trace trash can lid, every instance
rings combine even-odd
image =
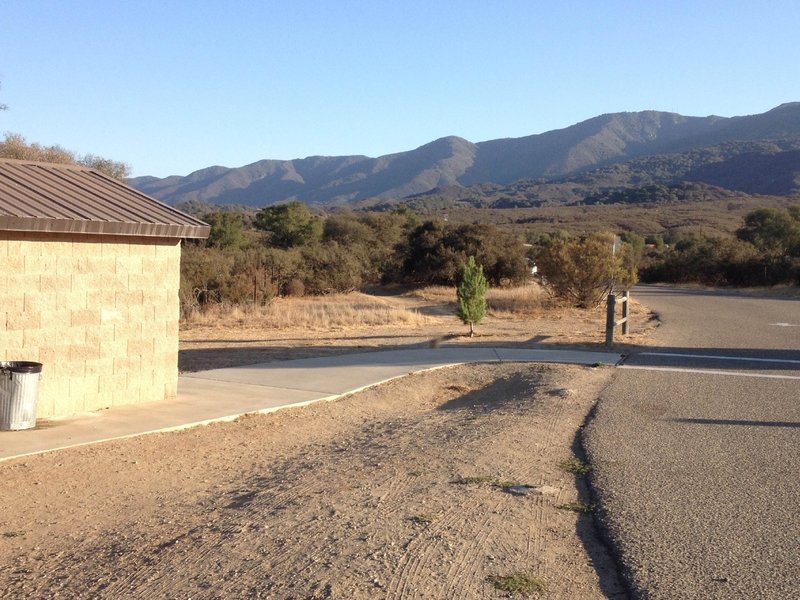
[[[42,363],[27,361],[0,361],[0,370],[4,371],[8,371],[16,373],[41,373],[43,367]]]

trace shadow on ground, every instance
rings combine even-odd
[[[224,368],[298,359],[372,352],[444,348],[494,348],[617,352],[626,356],[625,364],[629,366],[643,366],[663,368],[700,368],[724,371],[800,371],[800,350],[794,349],[726,348],[664,347],[629,344],[616,344],[610,348],[601,343],[569,344],[549,341],[546,336],[538,335],[522,341],[506,341],[493,338],[485,339],[462,336],[447,336],[425,340],[408,336],[359,336],[348,338],[354,345],[336,346],[310,343],[303,345],[282,345],[283,340],[248,341],[245,347],[185,348],[179,351],[179,371],[194,372],[214,368]],[[184,344],[201,343],[231,343],[231,340],[196,340]],[[405,343],[398,343],[401,339],[411,340]],[[293,339],[284,341],[297,342]]]
[[[628,581],[624,578],[620,560],[615,554],[615,548],[598,512],[600,507],[590,484],[591,472],[586,476],[575,475],[575,483],[579,501],[591,507],[592,511],[579,513],[576,525],[576,532],[592,562],[598,575],[600,587],[607,598],[622,600],[633,597]],[[582,442],[583,426],[576,433],[573,439],[572,450],[574,456],[585,462],[589,462]],[[593,418],[594,408],[587,417],[585,424]],[[627,591],[620,592],[621,588]]]

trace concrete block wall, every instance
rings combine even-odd
[[[44,364],[37,414],[40,418],[64,416],[116,406],[175,398],[177,391],[180,245],[178,240],[103,236],[0,232],[0,360],[28,360]]]

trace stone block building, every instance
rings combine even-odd
[[[178,375],[178,336],[181,239],[208,237],[208,225],[95,171],[77,166],[0,159],[0,361],[26,360],[44,363],[37,417],[59,417],[121,405],[175,398]]]

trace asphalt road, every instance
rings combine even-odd
[[[594,417],[584,433],[584,444],[593,467],[593,483],[598,503],[596,510],[617,553],[634,597],[650,599],[800,599],[800,300],[769,299],[726,293],[644,286],[634,291],[637,298],[661,315],[662,325],[656,332],[656,347],[641,347],[628,357],[599,401]]]

